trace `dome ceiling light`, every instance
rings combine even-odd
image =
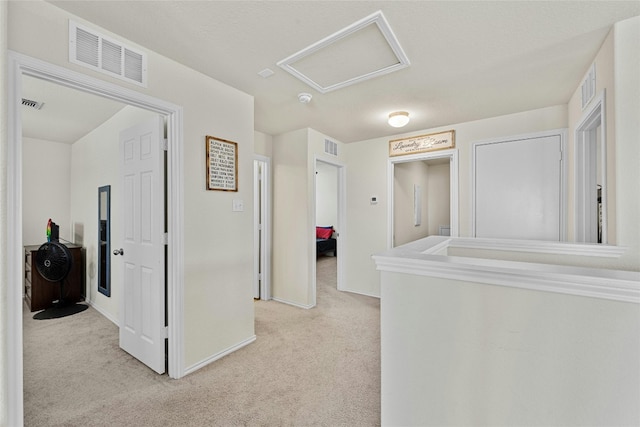
[[[399,128],[405,126],[409,121],[409,113],[405,111],[398,111],[389,114],[388,120],[388,124],[393,127]]]

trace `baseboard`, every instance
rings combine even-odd
[[[362,292],[345,289],[337,289],[342,292],[347,292],[364,296],[380,299],[380,295],[375,295]]]
[[[272,297],[272,300],[281,303],[293,306],[304,309],[310,309],[316,306],[314,305],[304,305],[297,303],[274,297]]]
[[[205,359],[187,368],[183,371],[185,376],[194,372],[220,359],[225,356],[230,354],[250,344],[256,340],[256,336],[254,335],[248,338],[233,346],[228,348]]]
[[[119,327],[119,321],[113,317],[110,313],[108,313],[98,306],[94,304],[94,302],[87,300],[84,302],[86,303],[101,314],[103,316],[109,320],[113,323],[118,327]]]

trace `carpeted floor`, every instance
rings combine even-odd
[[[380,425],[380,339],[378,299],[336,291],[335,257],[319,257],[318,262],[317,308],[305,310],[271,301],[256,301],[256,342],[180,380],[171,380],[165,375],[156,374],[119,348],[117,327],[93,309],[60,319],[34,320],[31,313],[24,311],[24,388],[25,426],[373,426]]]

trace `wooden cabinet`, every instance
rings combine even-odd
[[[35,245],[24,247],[25,265],[24,290],[26,303],[32,312],[42,310],[51,307],[60,297],[60,282],[51,282],[43,278],[39,273],[35,265],[36,254],[40,246]],[[72,266],[68,276],[64,279],[63,294],[63,299],[68,302],[76,302],[84,300],[85,294],[83,279],[84,273],[83,248],[79,245],[65,244],[71,253],[72,257]]]

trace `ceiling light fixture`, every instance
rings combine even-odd
[[[388,124],[393,127],[399,128],[405,126],[409,121],[409,113],[405,111],[398,111],[389,114],[388,119]]]

